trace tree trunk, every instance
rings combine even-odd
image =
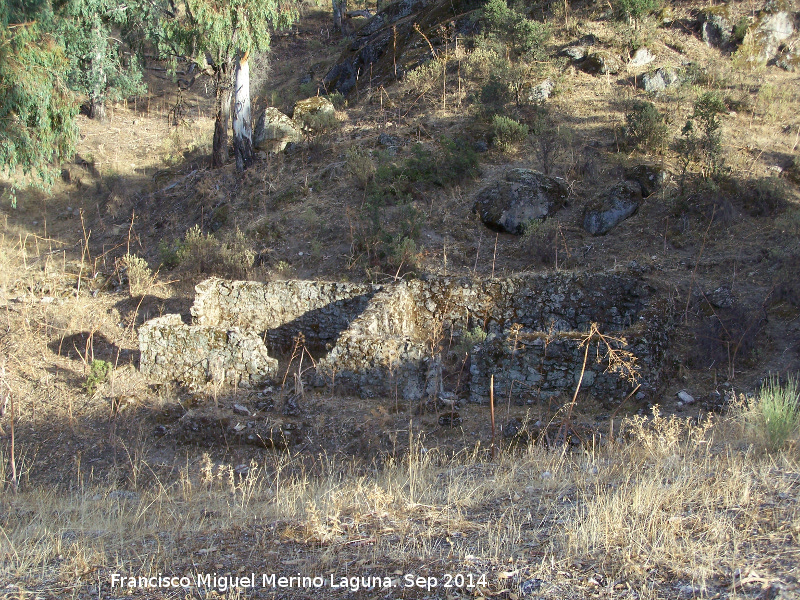
[[[106,90],[108,86],[107,77],[104,67],[105,59],[106,41],[102,31],[99,27],[95,27],[91,30],[93,35],[92,40],[94,47],[90,60],[89,77],[90,83],[88,113],[89,118],[99,121],[104,121],[106,115],[104,101]]]
[[[104,121],[106,116],[106,112],[104,102],[99,99],[93,98],[89,100],[88,109],[88,115],[90,119],[96,120],[100,122]]]
[[[332,0],[333,16],[333,24],[334,30],[338,32],[342,32],[342,24],[343,16],[346,11],[347,0]]]
[[[228,127],[230,116],[230,79],[229,70],[225,62],[217,67],[215,86],[216,106],[216,112],[212,154],[212,167],[217,168],[223,166],[227,162],[228,154]]]
[[[233,131],[234,137],[233,141],[237,170],[242,171],[252,164],[254,157],[252,138],[252,125],[251,106],[249,88],[249,75],[248,50],[239,62],[236,69],[235,82],[235,102],[233,112]]]

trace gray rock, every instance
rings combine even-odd
[[[617,57],[606,51],[599,51],[589,54],[581,64],[581,69],[588,73],[596,75],[615,74],[619,72],[622,68],[622,63]]]
[[[390,148],[396,148],[402,145],[402,140],[396,136],[392,136],[384,132],[378,135],[378,144]]]
[[[236,414],[244,416],[248,416],[251,414],[249,410],[245,407],[242,405],[238,404],[234,404],[233,407],[233,412]]]
[[[532,103],[542,103],[548,99],[552,93],[555,87],[554,83],[551,79],[547,79],[532,88],[528,97],[528,101]]]
[[[673,69],[666,67],[662,67],[653,72],[647,73],[643,75],[641,80],[643,89],[649,93],[658,93],[677,85],[680,81],[678,75]]]
[[[328,117],[333,119],[335,114],[335,108],[330,100],[321,96],[315,96],[307,99],[297,101],[295,104],[292,117],[295,123],[299,125],[304,129],[315,129],[314,119],[318,119],[321,117]]]
[[[583,378],[581,382],[581,374],[580,370],[576,370],[575,375],[575,381],[576,385],[580,380],[582,388],[587,388],[592,387],[595,381],[596,375],[594,371],[586,369],[583,373]]]
[[[648,64],[655,60],[655,57],[650,51],[647,47],[639,47],[629,61],[629,65],[635,67],[643,66]]]
[[[472,211],[478,213],[483,223],[493,228],[516,234],[522,234],[526,223],[535,219],[544,219],[554,208],[558,208],[566,202],[568,195],[568,189],[563,179],[548,176],[530,169],[512,169],[504,174],[502,178],[479,191]]]
[[[576,62],[582,61],[586,58],[587,54],[587,48],[583,46],[570,46],[563,49],[560,54],[567,57]]]
[[[259,117],[253,132],[253,142],[256,149],[271,152],[281,152],[291,142],[298,142],[303,138],[300,129],[293,120],[274,107],[268,107]]]
[[[682,390],[677,393],[678,399],[685,404],[691,404],[695,402],[695,398],[689,394],[686,390]]]
[[[641,186],[643,198],[649,196],[663,187],[669,177],[667,171],[660,167],[645,164],[641,164],[632,167],[626,168],[624,174],[626,179],[637,182]]]
[[[754,37],[754,41],[759,53],[761,59],[768,61],[774,58],[778,52],[781,43],[788,39],[793,35],[795,30],[793,17],[787,12],[782,11],[763,15],[755,27]]]
[[[729,287],[725,286],[722,286],[705,295],[711,305],[717,308],[731,308],[734,304],[736,299]]]
[[[699,16],[699,21],[701,36],[704,42],[711,47],[722,47],[728,45],[731,40],[733,27],[729,19],[727,6],[708,8],[702,11]]]
[[[777,66],[789,72],[795,73],[800,71],[800,47],[796,48],[788,49],[777,58],[776,63]]]
[[[614,185],[600,194],[588,205],[583,217],[583,228],[592,235],[603,235],[631,216],[637,211],[642,199],[642,192],[641,187],[638,183],[630,181],[624,181]]]

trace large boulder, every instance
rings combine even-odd
[[[647,197],[654,193],[663,187],[667,181],[668,177],[668,172],[661,167],[645,164],[640,164],[624,169],[625,180],[637,182],[640,185],[643,197]]]
[[[255,149],[271,152],[282,152],[288,143],[301,141],[302,137],[300,129],[294,121],[274,107],[268,107],[259,117],[253,132],[253,141]]]
[[[767,13],[762,16],[755,27],[753,39],[754,39],[754,44],[761,60],[766,61],[772,60],[777,54],[782,43],[793,35],[795,31],[793,16],[790,13],[783,11],[772,13]]]
[[[589,54],[581,64],[580,68],[586,72],[595,75],[616,74],[620,72],[623,66],[622,61],[611,53],[606,51],[598,51]]]
[[[668,88],[679,84],[680,80],[676,72],[672,69],[668,67],[662,67],[652,72],[646,73],[642,76],[641,81],[644,90],[648,93],[656,94],[664,91]]]
[[[315,96],[310,98],[297,101],[294,106],[293,115],[293,121],[304,130],[315,131],[327,128],[329,124],[335,120],[335,108],[330,100],[321,96]]]
[[[714,47],[723,47],[729,45],[731,41],[733,28],[727,6],[725,5],[706,8],[701,11],[698,18],[702,40],[709,46]]]
[[[591,201],[584,212],[583,221],[583,228],[592,235],[603,235],[631,216],[637,211],[642,200],[642,190],[640,185],[633,181],[623,181],[602,192]]]
[[[535,104],[540,104],[546,101],[552,94],[555,88],[555,84],[549,77],[539,84],[532,87],[528,93],[528,101]]]
[[[642,46],[635,51],[633,55],[629,61],[629,66],[636,67],[644,66],[652,62],[655,58],[652,52],[646,47]]]
[[[483,223],[492,228],[515,234],[522,234],[526,224],[532,220],[542,220],[554,210],[566,204],[569,192],[566,182],[562,179],[545,175],[534,170],[517,168],[507,171],[500,180],[496,181],[478,192],[472,211],[478,213]]]

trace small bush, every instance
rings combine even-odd
[[[615,18],[623,20],[634,19],[639,19],[660,9],[661,5],[660,0],[615,0],[613,6]]]
[[[497,38],[509,46],[518,55],[527,53],[533,50],[544,47],[550,36],[550,29],[546,24],[529,19],[522,13],[508,6],[506,0],[489,0],[484,7],[482,15],[489,35]]]
[[[319,88],[317,83],[310,81],[299,86],[300,95],[305,98],[316,96]]]
[[[181,263],[180,252],[182,244],[179,240],[171,244],[162,238],[159,243],[158,249],[162,266],[170,270],[176,268]]]
[[[347,105],[347,100],[341,92],[336,91],[336,92],[331,93],[326,96],[336,109],[341,109]]]
[[[766,177],[755,180],[748,185],[746,191],[742,195],[745,210],[752,216],[756,217],[761,216],[773,216],[782,211],[788,203],[787,191],[783,182],[777,178],[771,177]]]
[[[555,264],[557,254],[558,234],[558,222],[548,219],[544,221],[537,219],[529,222],[525,226],[523,235],[520,241],[521,248],[526,252],[529,258],[534,265],[551,266]]]
[[[800,425],[800,387],[797,376],[790,375],[783,386],[777,376],[770,376],[762,387],[755,402],[754,410],[755,424],[759,427],[768,447],[772,451],[777,451],[783,448]]]
[[[728,110],[718,94],[712,91],[703,93],[694,103],[694,112],[683,127],[680,139],[676,142],[676,147],[682,166],[681,180],[684,181],[689,166],[697,161],[701,167],[702,175],[709,177],[716,178],[721,174],[724,158],[722,148],[722,140],[720,116]]]
[[[90,371],[87,376],[84,388],[88,395],[93,395],[99,386],[106,381],[112,370],[112,363],[102,360],[96,359],[91,362],[90,367]]]
[[[637,101],[633,103],[625,118],[626,119],[625,134],[629,145],[646,152],[655,152],[663,149],[667,137],[668,129],[665,116],[650,102]]]
[[[353,176],[361,189],[366,189],[368,185],[372,180],[376,172],[375,164],[369,154],[354,147],[347,150],[346,161],[346,165],[348,170]]]
[[[437,59],[433,59],[422,64],[408,73],[405,77],[407,85],[417,93],[422,94],[428,93],[434,88],[438,89],[443,73],[443,62]]]
[[[145,293],[152,282],[153,275],[146,260],[135,255],[127,254],[122,258],[122,266],[125,268],[128,282],[130,296],[139,296]]]
[[[479,97],[481,103],[496,112],[504,105],[511,100],[511,93],[507,81],[502,80],[493,74],[487,83],[482,86]]]
[[[180,263],[190,271],[201,274],[214,274],[229,278],[246,278],[249,271],[255,259],[255,255],[245,234],[238,230],[226,240],[217,239],[212,233],[203,234],[199,226],[195,226],[187,231],[183,242],[178,252]]]
[[[334,113],[321,111],[304,114],[301,120],[303,130],[316,134],[326,133],[333,131],[341,126],[340,122],[336,117]]]
[[[466,354],[471,354],[475,346],[484,342],[487,336],[487,332],[480,327],[476,327],[470,330],[464,330],[459,341],[450,351],[457,357],[461,358]]]
[[[507,152],[513,149],[515,145],[524,141],[527,137],[529,132],[528,126],[508,117],[500,115],[495,115],[492,124],[492,132],[495,146],[503,152]]]

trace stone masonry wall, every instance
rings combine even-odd
[[[353,318],[364,310],[378,287],[360,284],[308,281],[279,281],[266,283],[250,281],[228,281],[216,278],[212,278],[197,284],[195,301],[191,310],[194,321],[198,324],[214,327],[226,327],[235,326],[264,333],[269,348],[275,355],[291,351],[294,336],[301,331],[304,335],[308,346],[320,349],[335,342],[341,332],[348,327]]]
[[[502,279],[478,280],[451,278],[433,278],[383,286],[307,281],[260,283],[211,279],[199,284],[192,312],[196,325],[190,326],[173,321],[158,321],[161,340],[154,346],[152,321],[141,327],[142,370],[158,380],[183,371],[153,366],[154,361],[179,364],[185,371],[187,349],[197,355],[204,352],[202,343],[187,340],[215,331],[247,333],[265,341],[273,356],[286,352],[298,330],[304,332],[307,344],[316,346],[319,359],[313,382],[364,396],[401,396],[411,399],[448,391],[442,379],[443,355],[464,338],[466,332],[481,329],[487,338],[472,350],[467,377],[470,397],[478,402],[488,396],[490,376],[495,375],[495,393],[525,392],[543,397],[574,389],[583,359],[581,338],[594,322],[603,334],[626,338],[626,344],[616,343],[634,353],[641,368],[639,378],[645,391],[656,385],[670,327],[668,313],[655,305],[653,288],[642,280],[624,273],[579,274],[563,273],[524,274]],[[594,348],[582,386],[608,398],[623,396],[631,390],[630,382],[608,372],[604,348]],[[246,369],[241,378],[250,382],[273,377],[266,371],[255,374]],[[191,335],[165,332],[171,322],[177,331],[193,327]],[[248,361],[235,359],[235,350],[225,365],[249,365]],[[256,355],[267,353],[263,341]],[[197,371],[192,371],[194,379],[202,379]],[[238,340],[228,332],[228,340]]]
[[[185,325],[179,315],[172,314],[150,320],[139,328],[140,362],[140,371],[155,381],[178,381],[191,387],[200,387],[209,382],[246,387],[259,385],[277,376],[278,366],[277,360],[269,356],[262,340],[258,334],[251,331],[243,331],[236,327],[228,329],[199,325]]]

